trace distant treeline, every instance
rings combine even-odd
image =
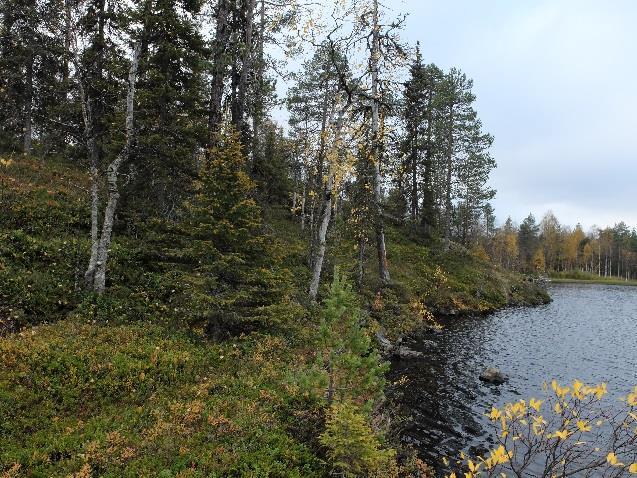
[[[637,231],[628,227],[623,221],[612,227],[600,228],[594,227],[586,233],[579,224],[573,227],[562,225],[552,212],[547,212],[539,223],[531,213],[518,227],[510,218],[502,226],[491,233],[487,232],[484,247],[491,258],[506,268],[529,272],[583,272],[597,275],[601,277],[614,277],[629,280],[637,277]]]

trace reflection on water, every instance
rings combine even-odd
[[[444,454],[456,455],[459,450],[478,451],[492,441],[484,414],[491,406],[539,395],[543,382],[554,378],[562,382],[571,382],[576,378],[589,383],[607,382],[611,393],[618,395],[628,392],[637,382],[637,287],[571,284],[551,285],[552,303],[541,307],[505,310],[487,317],[471,319],[455,319],[446,323],[443,333],[428,332],[407,342],[410,347],[426,354],[424,359],[405,361],[394,361],[390,379],[395,381],[402,377],[408,379],[396,389],[401,396],[399,401],[410,418],[402,435],[403,440],[414,445],[423,458],[432,461]],[[496,366],[510,377],[510,382],[500,386],[486,385],[477,376],[488,366]]]

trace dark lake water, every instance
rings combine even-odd
[[[402,377],[407,380],[396,388],[399,402],[409,416],[402,434],[403,441],[413,444],[424,459],[436,460],[442,455],[457,455],[458,450],[474,451],[488,445],[491,439],[485,412],[495,405],[541,395],[542,384],[554,378],[563,383],[571,383],[575,378],[590,383],[608,382],[609,394],[623,395],[637,384],[637,287],[571,284],[555,284],[548,288],[554,302],[540,307],[505,310],[486,317],[456,319],[444,323],[444,331],[440,333],[429,332],[407,341],[408,347],[425,353],[425,359],[398,360],[393,363],[390,378],[395,381]],[[509,382],[500,386],[484,384],[477,377],[488,366],[495,366],[511,377]]]

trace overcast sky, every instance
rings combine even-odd
[[[539,218],[548,209],[553,210],[561,222],[573,225],[580,221],[585,228],[594,225],[611,225],[623,219],[632,227],[637,226],[637,75],[637,0],[384,0],[396,12],[409,12],[404,38],[412,44],[419,40],[425,61],[447,68],[457,66],[474,79],[478,111],[487,131],[495,136],[493,153],[499,165],[492,175],[492,184],[498,191],[494,205],[500,221],[511,215],[518,223],[531,211]]]

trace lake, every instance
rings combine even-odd
[[[425,354],[423,359],[397,360],[392,363],[390,380],[401,383],[393,388],[398,402],[409,417],[401,434],[403,441],[412,444],[423,458],[431,462],[438,461],[441,455],[456,455],[460,450],[477,452],[492,441],[484,414],[491,406],[541,395],[543,382],[554,378],[563,383],[570,383],[576,378],[588,383],[608,382],[609,394],[624,395],[637,383],[637,287],[612,286],[587,284],[554,284],[548,288],[554,302],[541,307],[509,309],[484,317],[446,320],[443,332],[428,331],[404,341],[408,346]],[[498,386],[482,383],[478,377],[485,367],[495,366],[510,377],[509,383]]]

